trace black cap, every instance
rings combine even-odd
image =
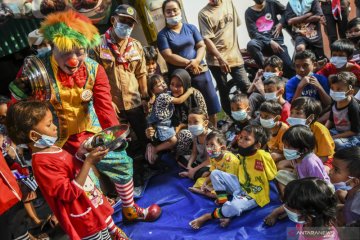
[[[126,4],[121,4],[123,5],[119,5],[114,12],[113,16],[114,15],[122,16],[124,17],[128,17],[132,19],[137,23],[137,13],[135,9],[131,6]]]

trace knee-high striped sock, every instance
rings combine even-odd
[[[222,215],[221,208],[216,208],[212,213],[211,215],[213,219],[223,218],[225,216]]]
[[[105,221],[107,225],[107,228],[110,234],[113,235],[116,231],[117,226],[115,224],[111,216],[109,216]]]
[[[227,192],[225,191],[216,191],[217,203],[221,205],[222,204],[224,204],[227,200],[228,202]]]
[[[131,181],[123,185],[121,184],[115,184],[117,193],[119,194],[120,198],[122,201],[122,206],[125,207],[129,207],[134,205],[134,198],[133,200],[134,189],[133,180],[131,180]]]

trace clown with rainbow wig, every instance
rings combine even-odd
[[[100,36],[97,29],[87,17],[71,10],[48,15],[41,25],[39,31],[52,46],[52,50],[45,53],[38,54],[37,57],[43,64],[49,77],[50,92],[47,96],[44,92],[31,90],[30,84],[22,75],[22,68],[19,72],[18,76],[9,86],[14,101],[32,98],[48,101],[54,117],[54,122],[58,128],[59,135],[56,144],[80,160],[84,157],[78,152],[81,143],[103,129],[119,125],[119,121],[113,109],[109,81],[103,67],[87,56],[88,50],[93,48],[100,43]],[[133,179],[133,162],[124,149],[107,153],[105,158],[96,165],[96,169],[109,177],[115,185],[119,196],[125,206],[122,210],[124,221],[154,221],[161,215],[161,208],[155,204],[145,209],[138,206],[133,199],[134,190]],[[39,183],[45,179],[36,179]],[[93,173],[92,179],[96,178]]]

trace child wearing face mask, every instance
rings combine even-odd
[[[150,143],[147,145],[146,154],[145,153],[146,158],[150,164],[154,164],[157,159],[157,153],[164,150],[168,149],[172,149],[177,143],[177,139],[175,135],[175,130],[172,124],[171,119],[174,112],[174,104],[181,104],[186,101],[193,92],[193,88],[191,87],[182,95],[179,97],[172,97],[170,93],[167,92],[167,86],[162,76],[157,74],[153,74],[148,80],[148,90],[150,98],[155,97],[155,100],[153,105],[152,110],[148,117],[147,121],[149,125],[153,126],[156,130],[156,136],[160,143],[155,146]]]
[[[357,80],[354,74],[349,72],[343,72],[338,74],[330,76],[329,81],[330,79],[331,90],[330,94],[335,102],[332,106],[329,119],[326,124],[326,125],[330,130],[336,146],[336,150],[353,146],[360,146],[360,108],[359,103],[355,100],[353,96],[354,92],[354,85]]]
[[[296,239],[303,240],[308,240],[312,239],[323,240],[339,240],[338,232],[335,227],[336,215],[336,210],[337,200],[332,189],[328,185],[325,181],[315,178],[306,178],[298,180],[294,180],[287,185],[285,189],[284,200],[284,204],[283,206],[290,220],[296,223],[297,232],[301,232]],[[310,231],[315,228],[321,229],[321,231]]]
[[[320,158],[316,156],[313,151],[315,146],[315,139],[314,135],[307,126],[296,125],[289,128],[283,135],[282,140],[284,145],[283,150],[284,157],[291,164],[294,169],[293,171],[287,170],[279,170],[276,179],[278,181],[278,185],[280,196],[283,196],[285,186],[290,182],[296,179],[300,179],[308,177],[316,177],[325,181],[331,186],[329,177]],[[276,209],[269,215],[265,219],[265,223],[268,225],[273,225],[276,221],[285,211],[284,207],[282,206]]]
[[[188,118],[188,129],[193,137],[193,145],[191,154],[189,160],[186,160],[186,158],[179,158],[178,163],[188,171],[179,172],[179,176],[183,177],[187,177],[196,180],[201,177],[206,177],[209,173],[209,168],[208,166],[210,163],[209,157],[207,153],[205,140],[208,134],[212,132],[212,131],[209,127],[208,115],[199,108],[194,108],[190,110]]]
[[[250,115],[250,110],[249,99],[246,94],[238,93],[234,95],[230,101],[231,113],[231,115],[234,121],[230,126],[225,132],[225,134],[227,142],[227,147],[230,148],[236,148],[236,137],[239,132],[246,126],[250,123],[251,119]]]
[[[356,47],[354,45],[350,40],[344,39],[340,39],[331,44],[331,55],[330,62],[325,65],[325,66],[321,69],[316,73],[327,77],[328,79],[330,75],[335,74],[345,71],[354,73],[357,79],[360,79],[360,66],[351,60]]]
[[[283,71],[283,62],[278,56],[274,55],[265,60],[264,65],[264,69],[259,69],[252,83],[249,88],[247,93],[249,94],[255,91],[259,92],[260,94],[264,95],[264,87],[263,82],[267,80],[271,77],[278,76],[278,77],[282,77]]]
[[[331,181],[334,185],[338,199],[345,206],[341,206],[338,213],[337,223],[341,226],[344,225],[349,225],[355,222],[360,220],[360,147],[352,147],[337,151],[334,156],[334,160],[333,163],[334,167],[330,173],[330,177]]]
[[[226,141],[224,135],[218,131],[211,131],[206,137],[206,148],[208,155],[210,159],[210,172],[208,176],[197,179],[197,180],[193,187],[188,188],[190,191],[204,195],[212,198],[216,198],[216,196],[212,186],[210,177],[210,173],[215,170],[219,170],[230,174],[237,175],[239,166],[239,159],[232,153],[226,150]]]
[[[263,82],[264,86],[265,98],[267,101],[272,100],[274,100],[278,102],[282,107],[281,115],[280,121],[286,123],[287,125],[287,119],[290,115],[290,110],[291,106],[289,102],[285,100],[283,96],[285,92],[285,86],[286,82],[283,78],[275,76],[273,76]]]
[[[17,144],[27,144],[32,151],[32,165],[35,178],[44,197],[65,232],[69,235],[70,239],[110,239],[110,234],[116,239],[128,239],[126,235],[115,225],[111,217],[113,210],[106,198],[96,187],[89,176],[90,169],[106,155],[109,150],[99,147],[93,150],[85,157],[86,151],[82,146],[74,157],[62,149],[54,145],[57,139],[58,133],[57,128],[53,122],[52,114],[46,103],[38,101],[23,101],[15,104],[9,108],[6,121],[8,133],[11,139]]]
[[[285,99],[292,104],[292,101],[297,99],[298,97],[305,96],[314,98],[322,103],[323,106],[329,106],[331,103],[331,99],[329,95],[330,88],[329,85],[328,80],[325,76],[313,73],[316,60],[315,54],[308,50],[296,53],[295,57],[295,69],[297,75],[291,78],[286,84],[286,94]]]
[[[284,123],[280,121],[280,115],[282,110],[281,106],[278,102],[274,101],[267,101],[262,103],[260,107],[260,122],[261,126],[270,131],[270,138],[266,145],[267,145],[267,148],[277,165],[277,170],[281,169],[280,161],[284,159],[283,152],[283,148],[282,137],[283,135],[289,127]]]
[[[333,139],[331,136],[329,129],[319,122],[317,120],[319,115],[322,111],[321,104],[313,98],[305,97],[300,97],[292,102],[291,107],[291,114],[287,121],[290,126],[301,125],[308,126],[314,135],[315,139],[315,146],[314,153],[324,162],[325,168],[327,172],[332,168],[332,164],[331,164],[334,152],[335,152],[335,144]]]
[[[267,135],[265,131],[261,126],[253,125],[248,125],[239,133],[238,146],[239,146],[238,157],[240,161],[239,172],[235,175],[217,170],[213,170],[210,176],[217,198],[216,202],[220,205],[211,213],[207,213],[189,223],[193,229],[198,229],[207,221],[213,219],[220,219],[220,224],[223,228],[228,225],[231,217],[240,216],[244,211],[248,211],[257,207],[262,207],[266,205],[270,202],[270,192],[269,181],[273,180],[276,174],[276,166],[270,154],[260,149],[267,141]],[[228,199],[228,194],[233,196],[231,200]]]

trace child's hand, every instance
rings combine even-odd
[[[303,88],[304,87],[308,85],[309,83],[310,85],[310,77],[308,76],[306,76],[302,78],[299,84],[299,86]]]
[[[146,136],[148,139],[152,139],[154,137],[155,133],[155,129],[152,127],[148,127],[145,132]]]
[[[256,74],[254,79],[257,80],[255,79],[259,79],[263,76],[264,70],[263,69],[259,69]]]
[[[90,152],[88,156],[86,157],[85,161],[86,161],[93,165],[97,164],[99,161],[105,157],[109,150],[102,147],[98,147],[96,148]]]
[[[262,94],[264,93],[264,85],[261,79],[260,78],[255,80],[254,81],[254,85],[258,91]]]
[[[322,87],[318,80],[313,76],[312,75],[309,79],[309,83],[313,86],[318,89],[321,88],[322,88]]]
[[[191,87],[187,90],[190,94],[193,94],[194,93],[194,89],[195,88]]]
[[[207,190],[207,186],[205,182],[200,188],[201,191],[205,192]]]

